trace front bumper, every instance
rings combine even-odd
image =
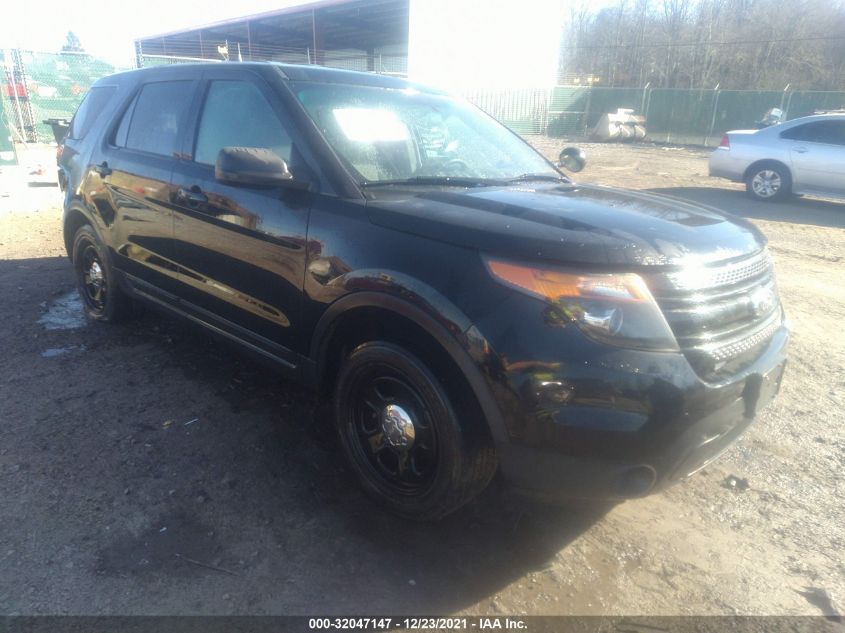
[[[511,417],[511,441],[497,445],[501,471],[512,489],[545,500],[576,498],[624,499],[642,496],[659,490],[703,468],[736,441],[779,391],[786,361],[789,333],[785,326],[777,331],[752,365],[726,383],[708,384],[697,378],[681,355],[628,352],[626,364],[609,363],[602,379],[574,380],[572,370],[543,375],[543,384],[569,383],[574,394],[591,388],[586,398],[573,398],[569,403],[553,405],[528,395],[534,388],[523,388],[519,406],[511,402],[509,410],[523,412]],[[538,384],[531,377],[525,384]],[[651,373],[640,371],[647,366]]]

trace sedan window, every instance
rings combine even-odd
[[[823,121],[815,121],[794,127],[781,133],[780,136],[783,139],[817,143],[845,145],[845,120],[841,121],[835,120],[825,120]]]

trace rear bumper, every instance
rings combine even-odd
[[[746,161],[737,160],[734,154],[730,151],[722,149],[717,149],[711,155],[709,161],[709,176],[712,177],[724,178],[736,182],[742,182],[745,170],[748,165]]]
[[[498,447],[501,470],[509,484],[517,491],[533,497],[551,501],[572,498],[626,499],[643,496],[660,490],[706,466],[738,439],[779,391],[785,365],[789,333],[782,327],[775,335],[753,365],[729,384],[711,385],[698,381],[691,383],[679,376],[677,394],[639,419],[633,415],[620,416],[619,410],[595,408],[585,418],[569,416],[565,406],[555,410],[544,409],[534,414],[544,418],[542,434],[549,445],[557,446],[557,450],[547,450],[516,441]]]

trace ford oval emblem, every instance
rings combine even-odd
[[[775,304],[776,299],[774,291],[769,287],[760,287],[752,292],[749,298],[751,308],[753,312],[754,316],[760,316],[771,311]]]

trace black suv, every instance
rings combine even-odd
[[[95,321],[118,321],[137,299],[180,315],[268,360],[289,376],[331,397],[339,440],[352,469],[368,493],[401,515],[422,519],[443,516],[478,494],[498,470],[513,487],[538,496],[628,498],[646,494],[699,469],[733,442],[779,389],[788,337],[764,238],[752,225],[714,210],[659,196],[574,184],[520,138],[463,100],[395,78],[323,68],[262,63],[223,63],[158,67],[119,74],[97,81],[78,110],[60,150],[60,179],[65,195],[63,231],[87,313]]]

